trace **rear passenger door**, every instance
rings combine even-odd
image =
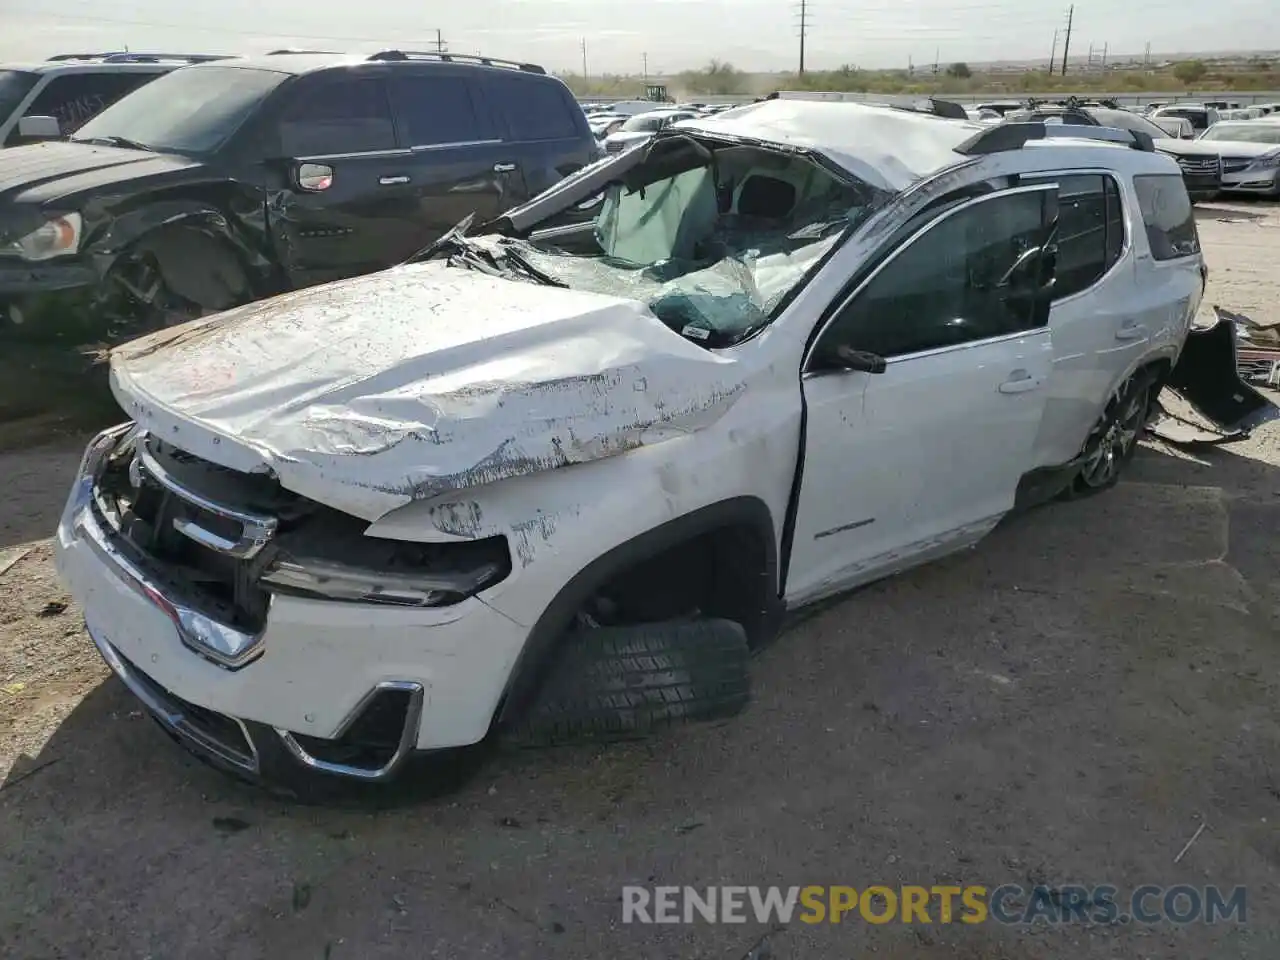
[[[599,145],[591,133],[585,114],[564,84],[552,77],[520,73],[507,75],[493,71],[484,78],[485,90],[503,127],[503,134],[518,159],[530,197],[536,195],[573,173],[599,158]]]
[[[509,143],[504,143],[474,71],[450,72],[434,65],[420,72],[395,72],[389,83],[400,145],[410,150],[410,161],[402,176],[410,202],[403,212],[410,225],[402,254],[405,258],[430,243],[472,213],[480,223],[523,201],[527,194],[517,158]]]
[[[1054,366],[1047,391],[1045,415],[1034,452],[1035,466],[1054,466],[1068,462],[1079,453],[1097,417],[1099,398],[1106,397],[1144,350],[1148,335],[1140,317],[1143,293],[1136,287],[1132,238],[1126,230],[1121,184],[1110,173],[1072,171],[1021,178],[1023,184],[1050,183],[1058,185],[1057,261],[1049,324],[1054,342]]]
[[[301,287],[382,269],[404,258],[414,248],[413,201],[409,185],[413,155],[397,143],[385,76],[342,73],[309,76],[293,86],[268,125],[266,151],[275,181],[267,196],[267,217],[273,248],[293,287]]]

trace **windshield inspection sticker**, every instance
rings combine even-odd
[[[710,330],[690,324],[684,327],[681,331],[682,335],[696,340],[705,341],[710,337]]]

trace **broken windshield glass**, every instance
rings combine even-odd
[[[639,300],[675,332],[710,347],[734,344],[767,324],[791,293],[800,286],[835,246],[885,198],[881,192],[836,174],[807,156],[754,146],[720,144],[644,161],[607,186],[599,197],[574,204],[539,223],[524,237],[493,240],[496,256],[507,254],[551,280],[571,288]]]

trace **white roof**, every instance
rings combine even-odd
[[[681,122],[677,129],[692,129],[813,149],[873,186],[897,192],[918,180],[964,159],[953,148],[990,127],[984,123],[940,118],[926,114],[856,103],[780,99],[745,105],[725,113]]]

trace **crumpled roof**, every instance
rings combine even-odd
[[[857,103],[780,99],[750,104],[714,116],[679,122],[675,129],[697,130],[792,145],[821,152],[829,159],[874,186],[897,193],[919,179],[966,159],[953,149],[987,127],[982,123],[940,118],[932,115]]]

